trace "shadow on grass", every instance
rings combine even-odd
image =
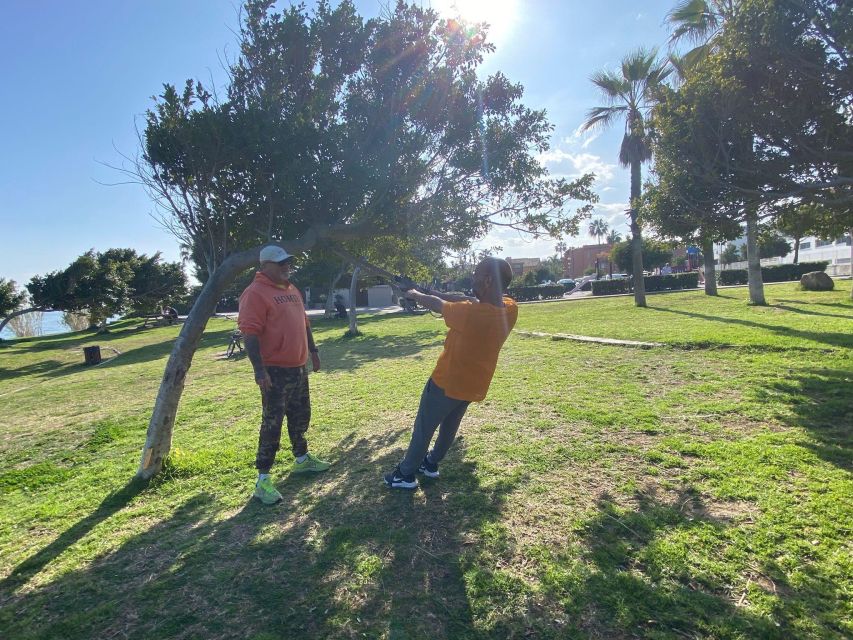
[[[765,399],[769,402],[779,402],[780,397],[791,413],[781,414],[780,419],[792,426],[805,428],[816,441],[801,443],[821,458],[849,472],[853,472],[853,433],[850,426],[853,422],[853,403],[850,398],[853,387],[853,369],[812,368],[767,382],[767,388],[770,392],[759,395],[759,399]]]
[[[319,638],[345,637],[434,638],[470,638],[519,636],[525,627],[524,611],[514,611],[488,634],[479,627],[469,605],[466,571],[482,530],[498,520],[507,495],[522,481],[518,476],[484,486],[479,481],[475,463],[459,460],[459,448],[442,467],[443,478],[416,493],[390,491],[383,486],[380,475],[395,463],[402,451],[374,459],[376,451],[404,441],[406,429],[369,439],[350,434],[329,455],[336,465],[323,476],[286,476],[276,484],[285,499],[271,508],[250,500],[234,513],[224,513],[206,493],[187,498],[170,518],[133,537],[79,569],[63,573],[47,584],[24,589],[24,584],[94,526],[124,507],[130,498],[108,502],[16,570],[4,584],[0,624],[12,638],[164,637]],[[197,483],[185,478],[178,485],[168,480],[150,484],[149,499],[174,501],[174,489]]]
[[[90,336],[67,342],[66,350],[79,346],[80,362],[70,363],[54,359],[40,361],[15,369],[0,367],[0,380],[9,379],[21,376],[35,376],[45,379],[59,378],[67,375],[89,371],[92,367],[83,363],[82,346],[87,346],[92,342]],[[167,358],[171,351],[176,337],[169,336],[164,340],[124,351],[111,357],[109,344],[116,339],[128,337],[125,335],[115,335],[108,341],[102,341],[99,336],[96,342],[102,347],[104,361],[97,367],[105,369],[143,363]],[[198,349],[221,344],[224,352],[227,347],[232,329],[204,333]],[[34,345],[34,349],[39,349],[38,345]],[[51,345],[51,349],[58,348]]]
[[[845,315],[826,313],[807,309],[803,309],[782,304],[773,304],[769,307],[804,315],[810,315],[834,318],[845,319],[853,321],[853,315]]]
[[[128,505],[132,499],[140,493],[146,487],[147,483],[140,480],[132,479],[125,486],[110,494],[106,497],[94,512],[71,527],[58,536],[53,542],[19,565],[0,583],[0,595],[5,592],[10,593],[25,583],[66,550],[80,540],[95,527]]]
[[[440,330],[426,329],[400,335],[372,335],[366,330],[362,335],[351,337],[343,335],[335,337],[325,337],[320,345],[323,361],[323,370],[328,372],[339,370],[352,370],[374,361],[411,356],[430,348],[443,345],[444,337]]]
[[[711,515],[698,494],[688,488],[680,491],[673,501],[661,501],[657,497],[639,493],[634,496],[634,507],[627,510],[619,506],[605,493],[596,504],[596,514],[584,524],[579,550],[550,557],[545,570],[544,589],[549,596],[562,604],[570,621],[583,621],[580,627],[574,622],[564,637],[626,638],[631,637],[669,638],[791,638],[791,630],[776,625],[772,620],[737,606],[740,594],[732,593],[729,576],[715,575],[711,549],[727,544],[725,532],[731,523]],[[789,602],[790,607],[801,607],[801,602]]]
[[[749,327],[768,331],[781,336],[811,341],[836,347],[853,348],[853,334],[849,333],[825,332],[818,332],[795,329],[785,326],[781,326],[734,318],[729,318],[673,309],[656,307],[648,307],[652,311],[682,315],[704,320]]]

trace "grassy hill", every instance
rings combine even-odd
[[[648,309],[636,309],[629,298],[523,305],[516,329],[662,342],[664,347],[641,349],[512,335],[505,346],[488,400],[471,407],[439,478],[413,494],[387,491],[380,476],[402,457],[422,388],[442,347],[444,324],[434,316],[380,316],[364,319],[361,338],[344,338],[345,321],[317,321],[314,326],[324,370],[311,376],[313,407],[310,450],[336,464],[319,477],[289,476],[287,440],[273,473],[285,501],[271,508],[250,500],[260,404],[247,359],[222,359],[234,322],[214,318],[194,359],[176,423],[172,454],[164,472],[145,487],[131,481],[139,461],[150,411],[177,327],[137,330],[138,322],[123,322],[109,335],[69,334],[0,344],[0,627],[7,638],[531,638],[841,638],[853,635],[851,525],[853,521],[853,307],[848,280],[832,293],[803,293],[790,284],[767,286],[768,307],[749,307],[744,289],[727,289],[715,300],[696,292],[650,296]],[[108,361],[96,367],[83,367],[82,347],[98,343]]]

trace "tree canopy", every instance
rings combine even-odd
[[[312,11],[299,4],[274,13],[272,0],[247,0],[240,35],[240,57],[229,66],[230,81],[223,92],[210,91],[199,82],[187,81],[182,90],[168,83],[147,117],[137,174],[161,206],[162,218],[210,274],[231,253],[269,241],[285,241],[306,237],[335,242],[386,237],[411,238],[448,250],[464,248],[496,224],[533,233],[575,233],[594,196],[591,174],[574,181],[550,177],[536,155],[547,149],[552,128],[543,111],[522,105],[523,88],[499,72],[482,80],[476,74],[484,54],[493,50],[483,25],[473,29],[442,19],[433,11],[399,2],[383,16],[365,21],[349,0],[335,6],[321,0]]]
[[[0,278],[0,317],[7,315],[15,310],[26,301],[26,291],[18,290],[15,281]]]
[[[159,253],[149,256],[137,253],[132,249],[110,249],[104,252],[89,251],[81,255],[67,268],[43,275],[33,277],[27,286],[34,309],[71,312],[84,311],[88,314],[92,325],[99,325],[106,321],[110,316],[130,311],[141,312],[151,312],[157,304],[172,302],[184,295],[186,290],[186,279],[180,263],[162,263]]]

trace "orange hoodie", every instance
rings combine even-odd
[[[299,367],[307,363],[308,349],[306,328],[309,324],[300,291],[289,282],[287,286],[274,284],[263,272],[257,272],[253,281],[240,296],[238,323],[240,331],[245,335],[254,335],[259,337],[263,366]]]

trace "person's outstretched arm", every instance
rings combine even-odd
[[[444,306],[444,300],[436,295],[428,295],[413,289],[404,292],[405,297],[415,300],[417,303],[431,311],[441,314]]]

